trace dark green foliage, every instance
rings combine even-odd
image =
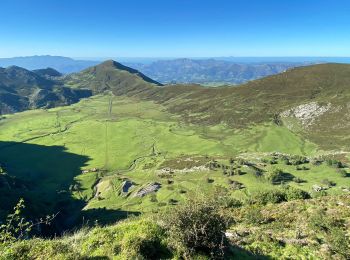
[[[340,161],[333,159],[329,159],[325,162],[327,162],[327,165],[332,166],[338,168],[345,168],[346,166],[345,164]]]
[[[44,224],[49,225],[52,220],[53,220],[55,216],[49,216],[42,218],[35,222],[26,220],[23,216],[23,211],[25,207],[24,200],[20,199],[16,206],[13,209],[13,213],[8,215],[5,222],[0,225],[0,244],[4,244],[11,243],[17,240],[27,239],[31,234],[31,232],[34,228]]]
[[[305,156],[301,156],[296,155],[292,156],[289,160],[290,164],[295,165],[299,165],[304,164],[309,162],[309,161]]]
[[[177,200],[173,199],[169,199],[168,202],[169,205],[175,205],[179,202]]]
[[[3,114],[16,112],[36,108],[50,108],[52,107],[66,105],[78,102],[82,98],[89,97],[93,94],[90,90],[84,89],[73,89],[66,86],[56,80],[48,78],[40,73],[36,73],[16,66],[12,66],[7,68],[0,68],[0,115]]]
[[[289,201],[301,199],[309,199],[311,198],[310,194],[305,191],[304,191],[300,189],[294,188],[290,186],[286,186],[283,190],[286,202],[287,201]]]
[[[151,193],[153,194],[150,194],[150,201],[153,202],[158,202],[157,197],[155,193]]]
[[[206,182],[209,183],[213,183],[214,181],[214,180],[210,178],[206,178]]]
[[[259,192],[253,195],[251,200],[254,204],[258,204],[265,205],[269,203],[280,203],[286,201],[286,194],[281,190],[279,190],[275,189],[277,190],[263,191]]]
[[[268,191],[262,191],[257,193],[253,195],[251,199],[251,203],[256,204],[265,205],[269,203],[274,203],[272,204],[278,203],[300,199],[309,199],[310,195],[306,192],[302,190],[288,186],[286,186],[281,189],[277,189]]]
[[[283,170],[279,169],[275,169],[272,171],[268,172],[264,175],[266,179],[267,180],[273,184],[280,184],[287,181],[291,181],[292,180],[294,176],[291,175],[291,174],[283,172]]]
[[[269,162],[271,165],[278,164],[278,160],[274,159],[271,159]]]
[[[225,246],[225,238],[224,233],[228,224],[228,219],[220,214],[220,210],[216,202],[208,199],[202,199],[196,198],[189,200],[175,208],[164,217],[165,229],[167,230],[169,237],[169,242],[173,248],[181,254],[187,257],[197,253],[203,253],[207,255],[214,255],[218,256],[223,255],[223,251]]]

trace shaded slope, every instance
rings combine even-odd
[[[45,69],[41,69],[33,70],[33,72],[41,76],[46,77],[58,77],[62,76],[62,74],[56,70],[52,68],[49,67]]]
[[[0,114],[12,113],[29,109],[40,108],[46,108],[69,104],[77,102],[81,98],[91,96],[91,91],[87,90],[76,90],[68,88],[56,81],[50,78],[55,75],[59,75],[52,69],[41,70],[37,73],[15,66],[5,68],[0,68]]]

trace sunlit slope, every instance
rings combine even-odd
[[[206,88],[198,85],[172,85],[160,87],[153,81],[135,71],[131,72],[122,68],[115,61],[108,61],[97,66],[88,69],[80,73],[71,75],[65,79],[64,83],[68,86],[79,88],[87,88],[96,93],[102,93],[106,91],[111,91],[118,96],[129,96],[151,101],[161,104],[169,113],[179,115],[184,122],[199,125],[210,125],[225,124],[232,128],[245,128],[255,124],[268,123],[283,124],[291,130],[309,138],[314,142],[326,149],[341,149],[348,150],[350,146],[350,141],[348,133],[350,133],[349,103],[350,91],[350,64],[322,64],[295,68],[282,73],[246,83],[237,87]]]
[[[163,161],[181,156],[202,156],[230,158],[244,152],[270,152],[277,151],[296,154],[317,154],[317,146],[305,140],[284,127],[271,124],[257,125],[247,129],[235,130],[226,125],[208,126],[187,125],[181,122],[179,116],[169,114],[164,106],[150,101],[141,101],[135,98],[119,97],[108,95],[91,97],[71,106],[45,110],[35,110],[9,115],[0,121],[0,160],[13,175],[32,183],[30,195],[39,204],[49,200],[50,207],[55,207],[58,191],[72,192],[72,185],[80,186],[73,193],[77,200],[89,201],[94,195],[94,183],[102,176],[130,174],[141,185],[158,180],[155,172]],[[200,188],[205,180],[205,174],[200,174],[178,176],[182,184],[178,186],[177,193],[184,185],[188,191]],[[143,169],[143,165],[149,163],[151,165],[147,174],[139,173],[138,169]],[[162,188],[161,196],[165,202],[170,192]],[[90,170],[95,168],[99,171],[83,174],[81,170]],[[123,199],[113,199],[115,205],[122,203]],[[226,183],[224,178],[218,182]],[[132,163],[137,160],[136,166]],[[94,202],[89,206],[93,207]]]
[[[9,115],[4,119],[0,121],[0,140],[33,143],[44,145],[62,145],[70,152],[91,157],[88,165],[109,169],[121,169],[127,167],[135,157],[148,153],[154,143],[158,150],[165,151],[170,155],[191,154],[233,155],[246,151],[273,152],[271,151],[289,152],[295,154],[305,154],[314,152],[316,147],[299,136],[292,133],[288,129],[271,124],[254,126],[249,129],[241,130],[232,129],[225,125],[207,126],[186,125],[181,122],[179,117],[169,114],[164,107],[149,101],[140,101],[126,97],[96,96],[71,106],[46,110],[37,110]]]

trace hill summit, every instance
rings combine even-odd
[[[108,60],[100,64],[86,69],[79,73],[71,74],[66,77],[64,81],[67,85],[78,88],[86,88],[92,90],[94,94],[101,93],[107,91],[111,91],[117,94],[129,94],[147,89],[151,86],[161,86],[163,85],[155,81],[136,70],[129,67],[123,65],[113,60]]]

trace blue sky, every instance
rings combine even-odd
[[[0,0],[0,57],[6,57],[47,54],[75,57],[208,57],[231,56],[350,56],[350,1],[344,0],[178,0],[93,0]]]

